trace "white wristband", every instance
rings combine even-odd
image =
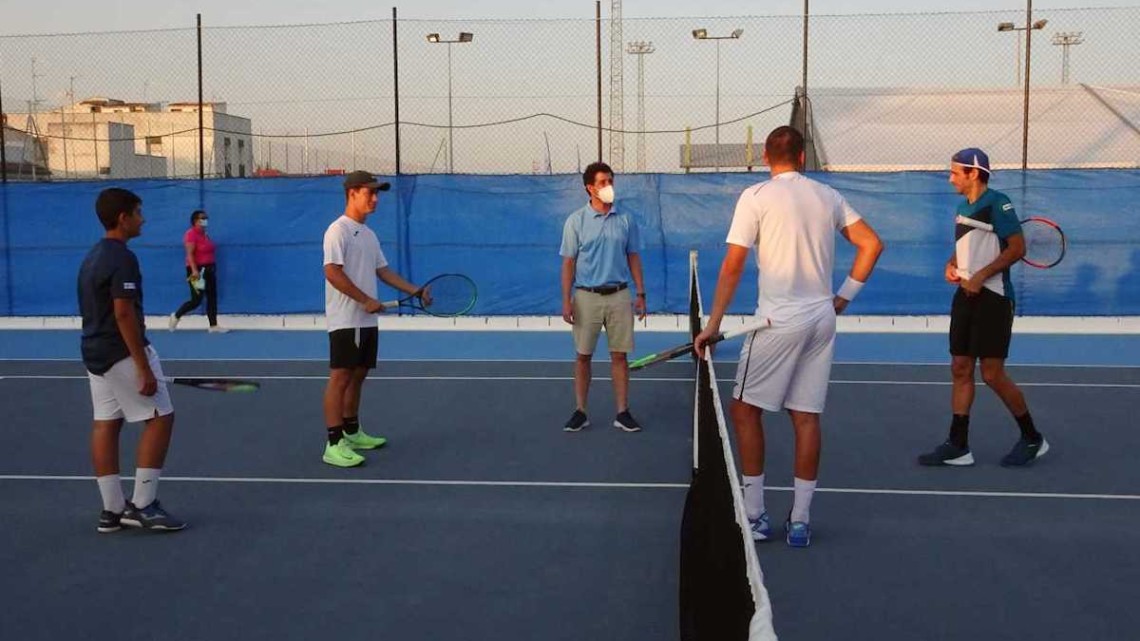
[[[837,296],[850,302],[856,297],[864,285],[865,283],[855,280],[849,276],[847,278],[837,294]]]

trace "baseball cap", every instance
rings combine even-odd
[[[990,174],[990,162],[987,154],[983,151],[977,148],[967,148],[955,153],[952,157],[952,162],[970,168],[975,168]]]
[[[375,190],[386,191],[390,189],[390,183],[378,181],[373,175],[365,171],[354,171],[346,175],[343,185],[346,189],[363,187],[367,187]]]

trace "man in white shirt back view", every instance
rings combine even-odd
[[[415,294],[419,288],[401,277],[389,267],[376,235],[366,224],[367,217],[374,212],[380,191],[387,191],[391,184],[377,181],[368,171],[354,171],[346,176],[344,183],[346,202],[344,213],[327,228],[323,241],[326,309],[330,349],[330,374],[324,397],[323,408],[328,437],[323,459],[325,463],[339,467],[351,467],[362,464],[365,459],[355,451],[373,449],[384,446],[386,439],[369,435],[360,428],[359,411],[362,386],[369,369],[375,368],[378,348],[378,328],[375,313],[384,311],[384,307],[377,299],[377,278],[406,294]]]
[[[709,323],[693,343],[699,355],[710,337],[720,332],[720,324],[734,294],[750,250],[755,248],[760,277],[757,315],[769,320],[770,328],[747,336],[741,353],[731,407],[743,477],[745,502],[754,540],[766,540],[772,535],[763,497],[765,447],[762,412],[788,410],[795,430],[795,503],[785,524],[787,544],[796,548],[810,545],[810,505],[818,474],[821,439],[819,418],[824,408],[834,348],[836,320],[869,277],[884,246],[874,231],[837,191],[798,172],[804,161],[804,138],[795,128],[785,126],[773,130],[765,142],[764,161],[770,167],[772,179],[747,188],[739,198],[727,239],[728,247],[720,271]],[[838,295],[832,293],[835,235],[837,231],[857,248],[854,263]]]

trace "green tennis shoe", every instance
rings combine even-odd
[[[356,453],[349,444],[346,439],[342,438],[336,445],[327,445],[322,460],[326,463],[335,466],[344,468],[358,466],[364,462],[364,457]]]
[[[369,450],[379,448],[385,445],[387,441],[382,437],[371,436],[362,429],[357,429],[359,430],[354,434],[343,433],[343,438],[353,450]]]

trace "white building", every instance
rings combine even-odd
[[[37,113],[33,117],[35,132],[29,132],[45,141],[47,165],[55,179],[87,179],[99,177],[128,178],[197,178],[199,173],[198,103],[132,103],[97,96],[67,107]],[[227,114],[225,103],[204,103],[202,111],[206,177],[246,177],[254,172],[251,120]],[[27,130],[28,114],[9,113],[9,126]]]

